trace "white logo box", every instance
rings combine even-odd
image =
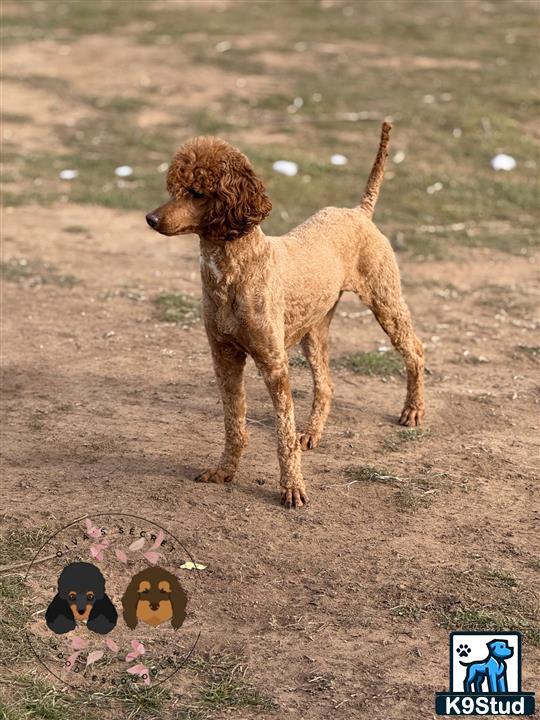
[[[507,692],[516,693],[521,691],[521,639],[519,633],[505,632],[498,633],[488,632],[457,632],[451,634],[450,647],[451,692],[464,692],[464,685],[467,669],[461,662],[469,663],[483,661],[489,657],[488,643],[494,640],[503,640],[514,650],[511,657],[504,660],[507,670],[506,676],[507,680]],[[469,648],[468,654],[459,655],[459,649]],[[484,682],[483,692],[489,692],[487,688],[487,682]]]

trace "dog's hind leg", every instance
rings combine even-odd
[[[407,393],[404,407],[400,417],[400,424],[407,426],[421,425],[424,415],[424,353],[423,346],[414,331],[410,312],[402,296],[397,265],[393,257],[388,257],[384,267],[374,274],[377,279],[366,286],[358,293],[361,299],[370,307],[379,323],[390,339],[394,347],[403,357],[407,372]]]
[[[337,303],[336,303],[321,323],[304,336],[301,343],[304,354],[310,366],[313,379],[314,390],[313,401],[309,420],[304,432],[299,433],[300,447],[304,450],[315,448],[319,442],[330,411],[333,388],[330,374],[328,342],[329,328]]]
[[[484,682],[484,676],[480,676],[475,680],[474,685],[474,691],[476,694],[480,694],[483,692],[482,687],[482,686]]]
[[[243,450],[247,446],[246,417],[246,402],[243,376],[246,358],[246,354],[241,352],[232,345],[220,343],[213,339],[209,332],[209,338],[215,372],[223,403],[225,431],[225,446],[219,463],[216,468],[207,470],[195,478],[198,482],[207,482],[222,483],[231,481],[235,475]]]
[[[372,309],[380,325],[387,334],[396,350],[402,355],[406,366],[407,374],[407,394],[403,410],[400,417],[400,424],[407,426],[417,426],[422,424],[425,409],[424,398],[424,353],[422,344],[414,332],[409,310],[401,297],[396,306],[388,306],[386,302],[377,300],[372,304]]]
[[[470,693],[472,692],[474,676],[472,676],[469,669],[467,669],[467,673],[465,678],[464,683],[463,691],[466,693]]]

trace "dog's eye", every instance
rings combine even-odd
[[[75,592],[71,592],[68,594],[68,598],[72,601],[74,601],[76,598],[76,594]]]
[[[204,197],[204,194],[198,191],[193,188],[188,188],[187,191],[190,196],[197,199],[200,199]]]
[[[94,599],[94,593],[92,592],[88,592],[87,595],[87,600],[91,601],[92,600]]]

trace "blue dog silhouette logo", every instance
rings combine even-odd
[[[506,660],[514,655],[514,649],[510,647],[506,639],[494,639],[487,643],[488,654],[486,658],[481,661],[465,662],[461,659],[459,663],[467,668],[465,678],[463,682],[463,690],[467,693],[482,693],[485,681],[487,681],[487,691],[493,693],[499,693],[508,692],[507,671]],[[458,647],[458,656],[463,657],[466,646],[461,646],[461,652]]]
[[[450,634],[450,690],[436,693],[436,714],[441,715],[470,715],[487,716],[508,715],[521,716],[534,714],[535,700],[534,693],[523,692],[521,688],[521,654],[522,640],[520,632],[487,632],[459,631]]]

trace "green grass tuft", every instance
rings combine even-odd
[[[391,437],[384,440],[383,445],[384,449],[388,451],[396,451],[405,444],[412,442],[419,442],[425,440],[430,434],[430,430],[428,429],[417,427],[413,427],[411,428],[403,428],[399,430]]]
[[[0,566],[8,565],[12,563],[20,561],[31,560],[37,551],[50,535],[50,531],[46,528],[33,528],[31,529],[18,529],[10,531],[0,539]]]
[[[64,288],[71,288],[79,283],[79,279],[72,275],[59,273],[53,265],[39,260],[28,260],[24,258],[13,258],[0,262],[0,275],[6,282],[16,282],[27,281],[31,286],[44,285],[54,285]]]
[[[363,467],[349,467],[345,472],[346,477],[349,479],[349,482],[372,482],[386,484],[393,484],[401,481],[399,478],[388,471],[384,469],[377,468],[370,466],[365,466]]]
[[[451,630],[488,631],[520,631],[533,645],[540,645],[540,626],[538,622],[522,616],[519,612],[503,611],[473,607],[465,607],[452,612],[442,614],[441,618],[444,626]]]
[[[490,570],[485,572],[484,576],[489,583],[498,587],[509,588],[514,588],[518,586],[518,581],[512,574],[506,571],[496,569],[498,570]]]
[[[89,228],[86,227],[81,225],[72,225],[62,228],[62,231],[67,233],[74,234],[85,234],[90,232]]]
[[[400,510],[407,512],[413,512],[419,509],[429,507],[431,504],[433,499],[432,495],[427,495],[416,487],[411,485],[412,486],[405,486],[398,489],[394,496],[395,503]]]
[[[172,698],[169,690],[162,686],[142,686],[135,684],[125,684],[114,691],[114,698],[120,701],[127,712],[129,717],[138,718],[146,718],[147,717],[160,718],[163,714],[154,711],[160,711],[164,703]]]
[[[420,605],[409,602],[405,602],[390,609],[390,613],[394,616],[406,618],[410,620],[417,621],[426,615],[427,612],[425,608]]]
[[[47,682],[38,680],[31,680],[25,689],[20,709],[26,714],[22,717],[33,718],[38,718],[41,720],[72,720],[73,707],[66,695]]]
[[[200,700],[206,705],[215,709],[221,709],[236,707],[244,707],[249,706],[264,707],[268,707],[268,700],[262,693],[246,684],[242,678],[238,679],[232,677],[228,677],[215,682],[210,683],[201,691]]]
[[[221,716],[231,708],[254,707],[269,709],[274,708],[274,702],[266,695],[246,680],[246,666],[237,656],[230,654],[210,655],[193,659],[190,663],[190,667],[206,679],[200,690],[199,697],[193,705],[185,710],[182,718],[193,718],[206,717],[205,712],[221,713],[215,716]]]
[[[369,351],[344,356],[340,359],[338,364],[343,367],[356,373],[368,376],[379,376],[386,377],[401,374],[403,369],[403,364],[399,356],[391,351],[387,352]]]
[[[303,356],[299,355],[294,356],[289,358],[289,363],[288,363],[290,367],[306,369],[309,368],[309,364]]]
[[[536,363],[540,362],[540,346],[531,346],[519,345],[515,347],[515,352],[522,356],[524,356],[530,360]]]
[[[166,292],[159,295],[153,300],[155,306],[160,320],[165,322],[181,324],[187,324],[195,322],[200,319],[201,311],[199,301],[192,297],[181,293]]]

